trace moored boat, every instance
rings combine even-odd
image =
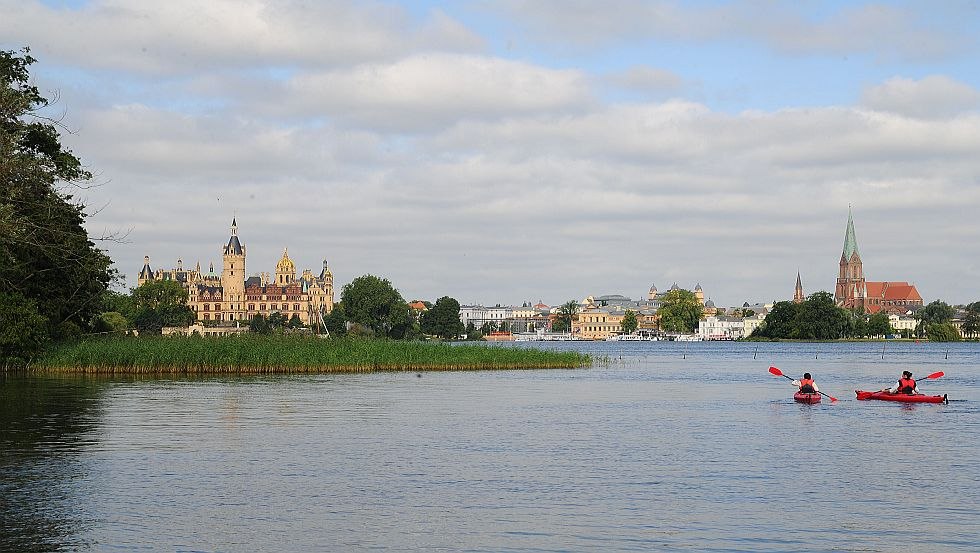
[[[868,391],[856,390],[857,400],[878,400],[913,403],[948,403],[948,399],[946,394],[940,395],[911,394],[892,393],[885,391]]]
[[[821,395],[818,393],[811,393],[797,392],[794,394],[794,398],[795,402],[811,404],[818,403],[821,401]]]

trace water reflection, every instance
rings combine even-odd
[[[82,544],[76,541],[81,529],[90,523],[84,514],[85,488],[77,483],[86,481],[89,468],[79,460],[77,453],[87,442],[93,440],[101,418],[99,400],[102,383],[86,379],[37,378],[20,375],[0,374],[0,516],[0,551],[50,551],[78,549]]]

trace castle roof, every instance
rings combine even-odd
[[[226,255],[234,254],[235,255],[242,255],[243,251],[242,247],[237,235],[232,235],[228,243],[222,252]]]
[[[144,265],[139,274],[139,279],[153,279],[153,273],[150,267],[149,262],[149,256],[144,256]]]

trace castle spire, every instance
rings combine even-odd
[[[232,236],[238,235],[237,234],[237,217],[233,216],[233,220],[231,226],[231,232]]]
[[[793,303],[801,303],[805,300],[801,281],[801,277],[799,271],[798,271],[796,284]]]

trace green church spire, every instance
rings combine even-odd
[[[849,212],[844,244],[843,250],[843,254],[844,259],[849,261],[854,253],[857,253],[860,258],[860,255],[858,249],[855,230],[854,228],[853,219],[850,207],[849,208]]]

